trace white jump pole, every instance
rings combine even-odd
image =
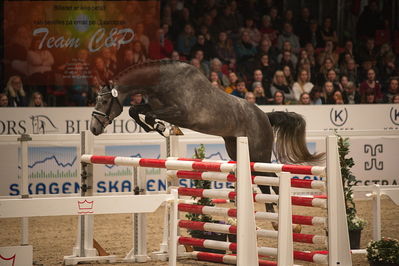
[[[326,138],[327,162],[327,189],[328,211],[328,252],[329,250],[328,261],[330,266],[337,265],[352,266],[352,261],[350,251],[348,228],[347,224],[343,187],[339,157],[337,140],[337,136],[329,136]]]
[[[373,201],[373,240],[380,240],[381,238],[381,190],[379,185],[374,185],[373,188],[373,196],[375,197]]]
[[[28,163],[29,158],[28,153],[28,141],[31,141],[32,139],[28,134],[22,134],[17,140],[20,141],[20,145],[21,151],[20,149],[21,167],[21,195],[22,199],[29,199],[29,192],[28,188],[29,184],[29,170],[28,166],[29,162]],[[29,243],[29,221],[27,217],[21,217],[21,246],[28,245]]]
[[[284,265],[289,266],[293,265],[294,261],[293,256],[293,246],[292,223],[292,214],[291,191],[291,174],[286,172],[279,173],[279,206],[278,239],[278,265]]]
[[[249,154],[248,141],[247,137],[237,137],[237,166],[236,170],[237,178],[237,234],[237,265],[241,266],[254,265],[259,265],[258,259],[256,230],[256,226],[254,214],[254,208],[252,192],[251,175]]]

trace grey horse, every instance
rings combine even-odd
[[[100,135],[108,124],[123,111],[122,103],[128,95],[139,93],[145,95],[147,102],[140,106],[132,106],[129,112],[132,117],[147,130],[158,129],[156,119],[162,120],[176,126],[193,130],[202,133],[220,136],[224,139],[227,152],[232,160],[236,160],[237,156],[236,145],[236,137],[241,136],[248,137],[250,160],[254,162],[270,162],[273,148],[274,137],[276,137],[276,156],[279,161],[285,163],[296,163],[320,161],[323,154],[310,154],[307,148],[305,138],[305,120],[299,115],[292,112],[277,112],[265,113],[254,104],[250,103],[243,99],[228,94],[223,91],[212,86],[209,80],[195,67],[184,62],[169,60],[160,60],[132,66],[115,76],[113,80],[99,91],[90,126],[91,132],[95,135]],[[138,114],[145,114],[145,120],[149,126],[137,120]],[[262,193],[270,193],[270,186],[260,186]],[[266,209],[273,212],[273,205],[267,204]]]

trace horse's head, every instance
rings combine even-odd
[[[116,86],[111,82],[106,86],[101,87],[96,100],[95,110],[92,113],[92,117],[90,125],[90,129],[93,134],[96,135],[103,133],[106,126],[112,123],[113,119],[119,115],[123,111],[123,107],[118,97],[119,93]]]

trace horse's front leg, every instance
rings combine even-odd
[[[140,126],[147,132],[153,131],[153,129],[151,128],[145,123],[140,119],[139,114],[145,114],[148,110],[148,108],[142,105],[136,105],[130,107],[129,112],[130,117],[132,117],[139,126]]]

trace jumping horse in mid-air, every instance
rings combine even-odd
[[[230,95],[212,86],[211,82],[195,67],[184,62],[168,60],[160,60],[132,66],[119,73],[105,86],[100,89],[92,116],[90,127],[91,132],[95,135],[101,134],[104,130],[123,110],[122,103],[127,96],[139,93],[143,94],[146,100],[145,104],[135,105],[130,108],[129,113],[146,131],[155,130],[162,133],[163,129],[163,123],[157,120],[165,121],[173,125],[207,134],[221,136],[224,140],[227,153],[232,160],[237,160],[236,137],[245,135],[248,139],[250,158],[251,162],[261,162],[270,163],[274,140],[276,136],[275,154],[277,159],[282,163],[299,163],[320,161],[322,154],[310,154],[307,148],[305,138],[305,122],[301,115],[291,112],[275,112],[265,113],[254,104],[235,96]],[[263,193],[270,193],[270,186],[259,186]],[[266,204],[266,209],[274,212],[272,204]],[[139,114],[145,115],[145,123],[139,119]],[[272,188],[277,192],[277,188]]]

